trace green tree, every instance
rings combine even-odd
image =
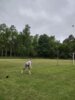
[[[22,32],[20,32],[17,37],[17,56],[23,56],[23,46],[24,48],[23,43],[23,37]]]
[[[67,57],[66,58],[71,58],[72,57],[72,53],[75,52],[74,47],[75,46],[75,39],[74,36],[72,34],[68,36],[68,38],[67,38],[63,41],[63,44],[62,44],[64,46],[63,49],[62,49],[63,51],[62,52],[65,52],[63,53],[64,55],[63,56],[65,57],[65,54]],[[64,50],[63,49],[64,49]]]
[[[38,56],[38,41],[39,37],[37,33],[33,38],[32,47],[33,45],[33,51],[32,49],[33,55],[34,57]]]
[[[6,24],[2,23],[4,24],[0,24],[0,46],[1,52],[1,56],[4,56],[5,55],[5,51],[6,45],[5,47],[6,43],[6,39],[5,36],[7,27]]]
[[[49,54],[50,58],[54,58],[57,54],[57,51],[58,43],[55,39],[55,36],[50,36],[49,39],[49,46],[50,44]]]
[[[41,57],[49,57],[50,44],[49,43],[49,36],[45,34],[42,35],[41,34],[38,40],[38,55]]]
[[[10,35],[10,31],[8,27],[6,28],[6,32],[4,36],[5,37],[4,41],[5,39],[5,56],[7,56],[9,51],[9,47],[10,41],[9,42]]]
[[[22,36],[23,40],[24,52],[24,56],[30,56],[31,48],[32,42],[30,34],[30,26],[29,25],[25,25],[25,28],[24,28],[22,33],[23,37]]]
[[[9,39],[10,43],[10,56],[15,55],[16,49],[17,45],[16,47],[17,43],[16,45],[17,41],[18,31],[17,31],[15,26],[13,25],[11,25],[10,30],[10,35]]]

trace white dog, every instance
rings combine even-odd
[[[23,70],[28,70],[28,73],[31,74],[31,71],[30,71],[32,67],[32,61],[30,60],[26,62],[24,66]]]

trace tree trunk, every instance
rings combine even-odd
[[[10,56],[12,56],[12,47],[10,50]]]
[[[2,51],[1,56],[3,56],[3,48]]]
[[[5,56],[7,56],[7,47],[5,51]]]

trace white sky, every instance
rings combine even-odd
[[[71,34],[73,34],[75,37],[74,33],[75,35],[75,28],[72,27],[73,24],[75,24],[75,0],[0,0],[0,24],[5,23],[9,26],[11,25],[15,25],[18,31],[22,31],[22,30],[26,24],[29,24],[31,28],[31,32],[33,35],[37,34],[41,34],[45,33],[49,35],[55,35],[56,39],[57,39],[61,41],[67,37]]]

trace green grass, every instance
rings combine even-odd
[[[57,65],[57,61],[56,60],[44,59],[32,59],[33,66],[32,70],[32,74],[30,75],[26,73],[21,74],[22,67],[24,66],[24,62],[26,62],[26,59],[0,59],[0,100],[75,100],[75,65],[72,65],[72,61],[70,60],[59,60]],[[7,75],[9,75],[9,78],[6,78]]]

